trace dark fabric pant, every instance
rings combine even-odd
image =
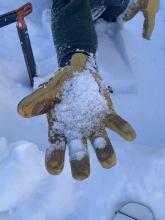
[[[128,4],[129,0],[53,0],[52,13],[52,29],[53,37],[56,49],[59,66],[63,66],[67,64],[70,59],[72,54],[78,52],[82,52],[87,54],[91,54],[95,55],[97,48],[97,38],[94,26],[94,21],[101,17],[108,21],[114,22],[119,15],[125,10]]]

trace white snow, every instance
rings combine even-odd
[[[100,149],[104,149],[106,145],[106,142],[104,138],[100,137],[99,137],[95,139],[94,144],[95,148]]]
[[[95,127],[97,127],[100,125],[101,121],[110,111],[108,107],[105,99],[103,95],[100,91],[104,87],[99,86],[91,72],[89,70],[85,70],[80,73],[76,73],[71,79],[66,81],[61,89],[61,95],[62,99],[61,103],[57,104],[55,107],[54,113],[56,117],[56,121],[54,124],[54,129],[59,130],[60,133],[64,134],[67,139],[71,140],[84,137],[89,137],[93,132]]]
[[[1,161],[0,168],[0,193],[1,197],[0,202],[0,211],[8,210],[9,207],[13,207],[17,204],[21,203],[24,199],[28,197],[35,192],[37,187],[40,182],[45,176],[45,172],[43,168],[43,153],[38,150],[38,147],[33,144],[26,142],[20,141],[8,146],[7,147],[8,155]]]
[[[65,167],[62,174],[54,177],[48,174],[44,167],[44,151],[47,144],[47,124],[46,117],[42,116],[32,119],[23,119],[17,113],[17,104],[21,98],[30,93],[29,83],[15,24],[0,29],[0,138],[0,173],[0,220],[52,220],[56,219],[79,220],[111,220],[116,209],[120,207],[124,202],[133,201],[141,202],[151,207],[155,214],[157,220],[165,220],[165,211],[164,207],[165,201],[165,138],[164,131],[165,119],[164,115],[165,109],[165,101],[164,97],[165,91],[165,76],[164,72],[165,66],[165,36],[164,32],[165,16],[165,2],[162,0],[160,12],[157,17],[157,25],[151,42],[141,38],[143,19],[141,14],[131,21],[123,26],[119,24],[109,24],[100,20],[96,27],[99,41],[98,58],[99,69],[106,84],[112,86],[114,93],[112,98],[117,112],[127,119],[135,128],[138,134],[136,141],[128,143],[112,132],[108,132],[117,155],[118,163],[112,170],[106,170],[100,167],[93,150],[89,147],[91,170],[91,176],[85,182],[78,182],[72,179],[69,164],[68,152],[66,152]],[[50,0],[41,0],[39,4],[37,0],[30,0],[34,5],[34,13],[26,19],[38,68],[39,76],[43,77],[57,70],[56,56],[51,35],[50,24]],[[25,0],[11,0],[0,2],[0,14],[4,13],[17,7],[26,2]]]
[[[88,155],[88,152],[85,144],[82,144],[84,143],[80,140],[82,139],[74,139],[70,141],[69,144],[69,154],[71,162],[73,160],[81,160],[86,156],[84,155]]]

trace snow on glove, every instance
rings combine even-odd
[[[132,0],[134,1],[130,1],[130,3],[125,13],[124,14],[123,20],[126,21],[130,20],[131,19],[140,11],[143,13],[144,17],[143,35],[144,38],[149,40],[151,37],[152,33],[154,29],[155,23],[155,17],[158,10],[159,10],[160,0]]]
[[[69,149],[70,160],[72,175],[75,179],[80,180],[87,178],[90,174],[90,169],[89,156],[87,146],[87,138],[91,141],[99,161],[104,168],[110,168],[116,164],[116,156],[111,143],[106,132],[105,128],[109,128],[119,134],[125,139],[130,141],[135,139],[136,135],[134,130],[131,125],[119,116],[115,111],[107,89],[104,86],[101,78],[94,69],[90,69],[87,63],[88,56],[80,53],[75,53],[72,57],[70,66],[65,67],[59,70],[55,76],[29,96],[25,97],[18,105],[18,112],[24,117],[31,117],[46,113],[47,114],[49,130],[49,138],[50,146],[47,148],[45,158],[45,164],[48,172],[55,175],[60,173],[63,169],[64,165],[64,160],[66,145],[68,145]],[[82,81],[85,84],[82,86]]]

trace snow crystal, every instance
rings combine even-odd
[[[75,74],[73,78],[65,82],[62,88],[62,102],[55,107],[54,112],[58,121],[54,125],[54,129],[56,129],[60,132],[64,134],[69,140],[81,138],[83,136],[88,137],[94,129],[94,127],[99,126],[101,121],[109,111],[106,101],[103,96],[99,91],[99,87],[97,83],[92,75],[89,70],[85,70],[84,72]]]
[[[106,145],[106,142],[104,138],[100,137],[99,137],[95,139],[94,144],[95,148],[100,149],[104,149]]]
[[[83,144],[83,142],[79,139],[76,139],[72,140],[69,144],[69,150],[70,160],[82,160],[80,159],[84,158],[85,155],[88,155],[87,149],[85,144]]]

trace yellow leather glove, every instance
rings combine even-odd
[[[109,111],[107,115],[103,118],[99,125],[92,130],[91,134],[87,137],[83,137],[79,140],[71,140],[66,137],[62,132],[55,128],[54,124],[58,121],[54,112],[55,104],[59,103],[60,99],[60,90],[65,81],[71,78],[76,74],[83,74],[83,72],[87,68],[87,56],[80,53],[75,53],[72,57],[70,66],[65,67],[61,69],[56,73],[54,77],[50,79],[48,83],[42,85],[34,92],[30,95],[24,98],[18,105],[18,111],[22,117],[31,117],[46,113],[47,115],[49,131],[49,137],[50,147],[46,149],[45,161],[45,165],[49,173],[56,175],[60,173],[63,170],[66,145],[67,144],[69,148],[70,160],[72,174],[73,178],[78,180],[82,180],[86,178],[90,175],[90,169],[89,156],[87,148],[87,138],[91,141],[99,161],[104,168],[110,168],[116,164],[116,156],[111,143],[106,132],[105,128],[109,128],[114,131],[120,135],[125,139],[129,141],[134,140],[136,136],[135,132],[131,125],[119,116],[115,111],[111,100],[109,96],[109,93],[105,87],[102,87],[102,80],[98,73],[91,70],[90,72],[100,88],[100,92],[106,101]],[[99,140],[103,141],[104,145],[103,147],[99,148],[98,149],[97,142]],[[82,154],[81,158],[76,157],[77,152]],[[73,151],[73,144],[77,146],[76,151]]]
[[[135,3],[130,4],[128,8],[124,14],[123,20],[125,21],[129,21],[131,19],[140,11],[143,13],[144,17],[143,34],[143,36],[144,38],[149,40],[151,37],[152,33],[154,29],[155,23],[155,18],[156,14],[159,9],[160,4],[160,0],[136,0]]]

